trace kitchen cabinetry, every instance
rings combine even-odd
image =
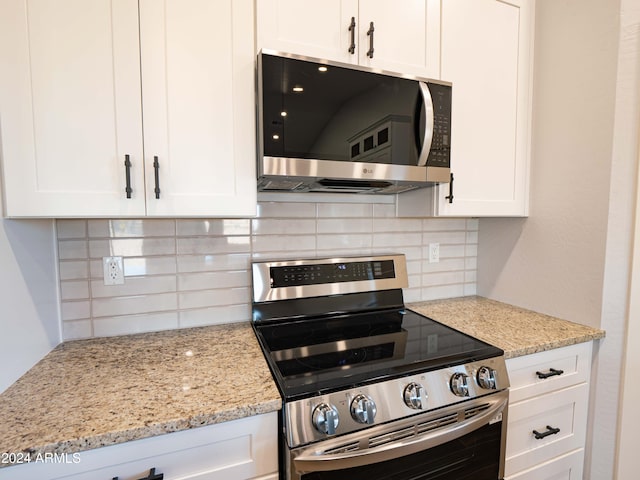
[[[247,216],[256,214],[253,2],[249,0],[83,0],[60,0],[53,2],[34,0],[7,0],[2,3],[0,21],[0,126],[6,215],[62,217],[75,216]]]
[[[438,78],[440,41],[439,33],[440,23],[440,2],[435,0],[408,0],[401,2],[391,2],[384,0],[331,0],[320,2],[302,2],[295,0],[260,0],[257,4],[257,49],[265,49],[360,65],[433,78]]]
[[[450,195],[450,185],[442,184],[436,187],[398,195],[398,212],[400,216],[522,216],[528,215],[530,141],[531,119],[534,23],[533,1],[527,0],[500,1],[496,0],[448,0],[442,3],[441,18],[441,78],[453,83],[452,100],[451,169],[454,176],[452,204],[446,197]]]
[[[505,475],[506,480],[582,479],[587,420],[592,342],[585,343],[506,360],[511,383],[508,422]]]
[[[158,474],[163,473],[165,479],[198,480],[277,480],[278,475],[277,432],[277,411],[218,424],[149,438],[67,455],[58,454],[57,461],[39,462],[0,468],[0,480],[31,480],[35,478],[82,480],[111,479],[132,480],[146,477],[152,467]]]

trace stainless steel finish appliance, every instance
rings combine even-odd
[[[258,188],[263,191],[375,193],[395,193],[450,181],[451,109],[451,83],[414,77],[294,55],[262,51],[258,58],[258,121],[259,125]]]
[[[495,480],[503,478],[509,379],[501,350],[405,308],[401,290],[409,283],[404,255],[377,256],[255,262],[252,266],[253,284],[253,327],[283,398],[281,415],[280,450],[281,478],[288,480],[366,479],[421,480]]]

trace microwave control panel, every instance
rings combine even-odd
[[[434,119],[433,134],[430,152],[427,161],[428,166],[450,167],[451,131],[451,87],[430,83],[428,85],[432,98],[434,114]]]

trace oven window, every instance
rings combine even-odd
[[[498,422],[491,425],[487,425],[462,437],[433,448],[407,456],[396,459],[354,468],[333,471],[308,473],[301,476],[301,480],[469,480],[498,480],[500,461],[500,450],[502,422]]]

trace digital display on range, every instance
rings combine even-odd
[[[303,265],[275,267],[270,267],[271,287],[273,288],[344,282],[372,280],[391,278],[395,278],[394,264],[393,260],[384,260],[382,261],[367,261]]]

